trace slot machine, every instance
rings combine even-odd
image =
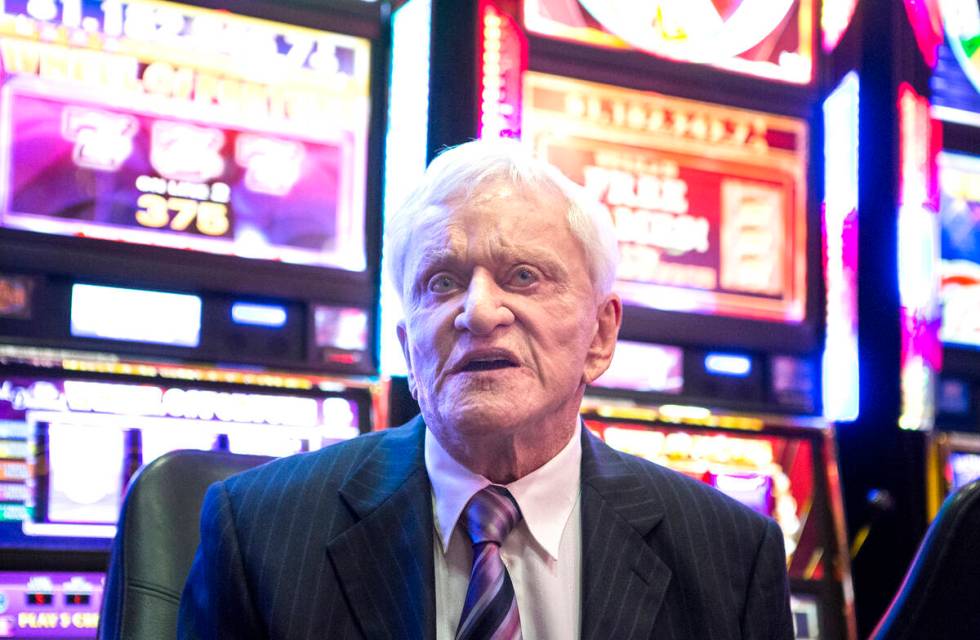
[[[942,149],[938,157],[940,248],[938,257],[940,278],[939,295],[942,306],[942,324],[940,332],[943,354],[942,370],[936,388],[936,429],[930,450],[928,481],[928,516],[933,518],[946,495],[980,476],[980,324],[976,316],[980,305],[980,145],[980,68],[972,58],[971,37],[980,32],[980,10],[969,3],[954,1],[939,3],[942,31],[938,34],[935,65],[930,78],[932,116],[942,122]]]
[[[846,371],[827,384],[825,359],[853,356],[855,261],[844,252],[848,200],[830,204],[840,216],[827,241],[821,214],[823,120],[817,117],[826,92],[821,67],[848,27],[856,2],[593,2],[585,0],[485,0],[447,5],[436,0],[393,3],[385,210],[396,208],[439,148],[477,137],[514,137],[564,172],[610,211],[619,236],[621,261],[615,289],[625,301],[624,322],[611,369],[587,389],[582,409],[587,427],[615,447],[655,461],[710,484],[778,522],[785,536],[797,638],[856,637],[834,429],[824,412],[826,403],[843,412],[857,391]],[[382,373],[392,376],[392,390],[401,387],[397,345],[384,345],[399,314],[396,295],[382,290]],[[833,329],[826,329],[823,263],[829,258],[842,288]],[[852,108],[845,88],[836,102],[835,122]],[[393,416],[405,399],[391,393]]]
[[[349,0],[321,3],[178,3],[137,0],[5,1],[0,8],[0,553],[0,637],[94,637],[109,550],[126,486],[141,466],[170,450],[191,448],[277,456],[320,448],[384,424],[385,405],[377,383],[376,330],[378,239],[386,39],[381,4]]]

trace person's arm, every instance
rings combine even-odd
[[[786,569],[786,559],[781,531],[775,521],[769,521],[762,537],[755,559],[746,597],[746,603],[742,618],[742,639],[747,640],[792,640],[795,636],[790,608],[788,579]]]
[[[228,495],[223,483],[216,483],[209,488],[203,503],[201,518],[201,540],[180,603],[177,637],[183,640],[213,640],[249,638],[263,639],[266,635],[251,600],[238,542],[238,536]]]

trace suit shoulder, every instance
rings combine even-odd
[[[224,481],[225,488],[233,502],[251,495],[303,491],[315,484],[319,489],[325,485],[339,486],[354,468],[382,442],[387,432],[382,431],[364,434],[346,441],[336,443],[315,451],[296,454],[276,459],[257,467],[232,476]]]

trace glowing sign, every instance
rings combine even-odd
[[[364,197],[368,107],[369,43],[362,39],[154,0],[13,1],[4,2],[0,11],[0,182],[0,226],[61,235],[80,236],[359,271],[364,269]]]
[[[2,606],[0,613],[0,637],[12,637],[28,639],[59,638],[94,638],[97,630],[104,589],[105,576],[100,573],[81,573],[55,572],[41,573],[14,571],[0,572],[0,590]]]
[[[941,230],[941,280],[942,320],[941,339],[947,344],[980,348],[980,246],[980,158],[945,152],[939,155],[941,199],[940,204]]]
[[[163,344],[186,347],[197,347],[200,341],[202,300],[199,296],[165,292],[76,284],[72,286],[71,309],[71,332],[72,336]]]
[[[501,11],[489,0],[480,2],[482,51],[478,54],[481,66],[480,109],[480,137],[520,137],[522,75],[527,66],[527,44],[515,20]]]
[[[633,48],[654,55],[687,62],[707,63],[730,71],[801,84],[809,83],[812,77],[814,17],[812,0],[735,0],[719,4],[710,0],[659,0],[655,2],[637,2],[629,0],[523,0],[524,24],[530,32],[583,43],[618,48]]]
[[[845,421],[856,419],[859,411],[860,365],[858,353],[857,282],[858,254],[858,203],[859,77],[851,71],[825,101],[823,106],[825,134],[824,145],[825,168],[824,172],[823,243],[824,272],[826,296],[826,327],[823,360],[823,415],[830,420]]]
[[[688,311],[784,322],[800,322],[804,316],[805,286],[805,168],[807,133],[804,122],[766,114],[727,108],[650,93],[529,72],[525,74],[523,138],[539,156],[551,162],[608,208],[619,233],[621,260],[616,290],[631,304],[669,310]]]
[[[938,124],[930,119],[928,99],[920,96],[904,82],[899,88],[898,108],[900,119],[900,204],[898,218],[898,269],[902,343],[901,366],[902,412],[898,420],[901,428],[927,429],[932,427],[935,413],[935,384],[942,362],[942,351],[939,336],[941,317],[939,298],[939,231],[936,159],[941,134]]]

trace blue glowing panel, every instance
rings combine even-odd
[[[951,490],[955,491],[965,485],[975,480],[980,479],[980,453],[972,452],[954,452],[950,454],[949,465],[951,476]]]
[[[944,152],[940,154],[941,279],[942,317],[941,339],[945,344],[963,347],[980,348],[980,277],[980,189],[980,157]]]
[[[704,362],[705,368],[709,373],[738,377],[746,377],[751,374],[752,368],[752,361],[749,357],[736,354],[714,353],[710,353],[706,355]]]
[[[276,328],[280,328],[285,325],[288,317],[285,307],[278,305],[263,304],[240,302],[236,302],[232,304],[231,313],[232,320],[235,324]]]
[[[202,302],[200,296],[145,290],[77,284],[72,286],[70,332],[72,336],[170,345],[184,347],[198,347],[200,340]]]
[[[858,254],[858,202],[859,76],[850,71],[824,102],[823,109],[825,131],[824,144],[825,171],[824,176],[824,198],[822,234],[826,299],[826,327],[823,360],[823,398],[824,416],[830,420],[847,421],[857,419],[859,408],[860,371],[858,354],[857,284]]]

